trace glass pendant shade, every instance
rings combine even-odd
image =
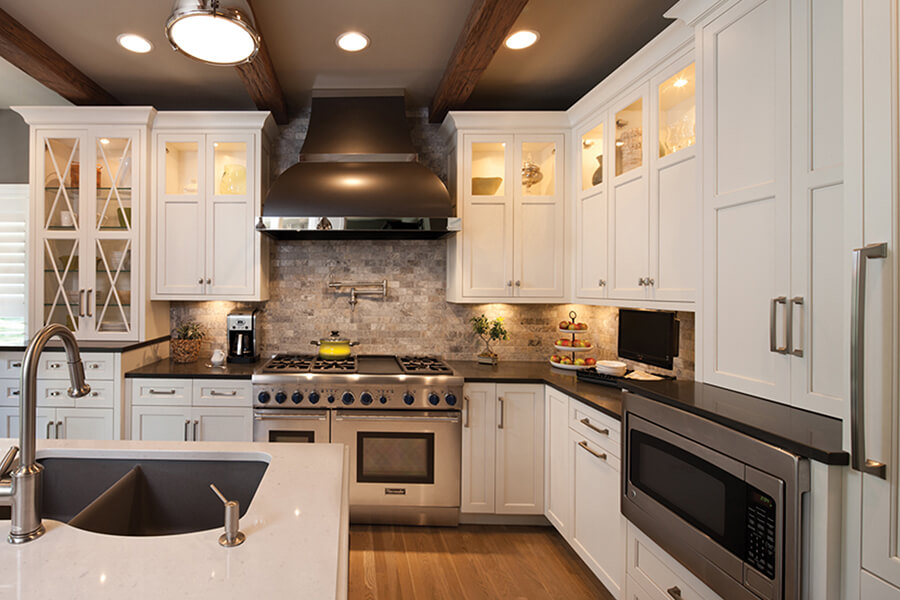
[[[229,6],[220,6],[219,2],[206,0],[176,0],[172,13],[166,25],[166,31],[170,44],[178,51],[193,59],[210,64],[230,66],[249,62],[259,50],[260,37],[255,28],[252,15],[246,2],[237,0],[229,2]]]

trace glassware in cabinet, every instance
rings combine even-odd
[[[603,155],[604,149],[603,132],[604,124],[600,123],[582,136],[581,143],[581,152],[582,192],[603,183]]]
[[[471,146],[471,192],[473,196],[501,196],[505,194],[506,144],[501,142],[473,142]]]
[[[616,176],[622,175],[642,165],[643,140],[643,98],[639,98],[625,108],[617,112],[615,116],[616,133],[615,140],[616,166]]]
[[[521,148],[522,164],[521,168],[522,178],[522,194],[530,196],[551,196],[555,194],[556,146],[555,142],[533,141],[522,142]]]
[[[660,84],[658,89],[659,157],[661,158],[696,144],[696,124],[695,65],[692,63]]]

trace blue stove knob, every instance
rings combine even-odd
[[[428,398],[428,402],[433,406],[437,406],[440,402],[440,398],[438,394],[433,392],[429,394]]]
[[[446,394],[445,399],[446,403],[450,406],[455,406],[457,402],[457,399],[455,395],[451,393],[447,393],[449,394]]]
[[[327,401],[329,404],[333,404],[336,400],[335,396],[333,394],[329,394],[328,398],[327,396]]]
[[[298,404],[303,401],[303,395],[300,391],[295,391],[292,395],[291,399],[293,403]]]
[[[263,391],[258,394],[258,401],[263,404],[265,404],[269,402],[271,398],[270,393],[267,391]]]
[[[279,391],[275,396],[275,400],[278,404],[282,404],[287,400],[287,396],[283,391]]]
[[[355,399],[354,395],[350,392],[346,392],[342,395],[341,400],[344,405],[352,405],[355,400]]]
[[[403,402],[407,405],[412,405],[415,401],[415,399],[412,393],[408,392],[406,392],[403,397]]]
[[[385,395],[381,395],[379,399],[379,402],[383,405],[388,403],[388,400],[386,396]]]
[[[308,394],[308,399],[311,404],[316,404],[320,401],[320,395],[317,391],[313,391]]]
[[[372,395],[368,392],[364,392],[360,397],[360,402],[364,405],[370,405],[373,403],[373,399]]]

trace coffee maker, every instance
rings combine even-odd
[[[258,310],[254,309],[250,312],[233,312],[227,315],[226,324],[227,328],[228,350],[227,361],[231,363],[252,363],[259,360],[257,333],[257,318]]]

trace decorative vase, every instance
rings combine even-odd
[[[246,169],[243,165],[235,164],[225,164],[224,171],[220,183],[220,190],[221,194],[240,195],[246,193]]]
[[[596,186],[602,183],[603,177],[603,154],[596,156],[596,160],[598,161],[599,165],[593,173],[592,178],[592,185]]]
[[[172,339],[170,343],[173,361],[177,363],[191,363],[198,359],[200,350],[201,340],[194,340]]]
[[[485,342],[485,350],[481,353],[477,355],[477,361],[479,364],[494,365],[498,365],[498,355],[492,351],[490,344],[488,340],[484,340]]]

